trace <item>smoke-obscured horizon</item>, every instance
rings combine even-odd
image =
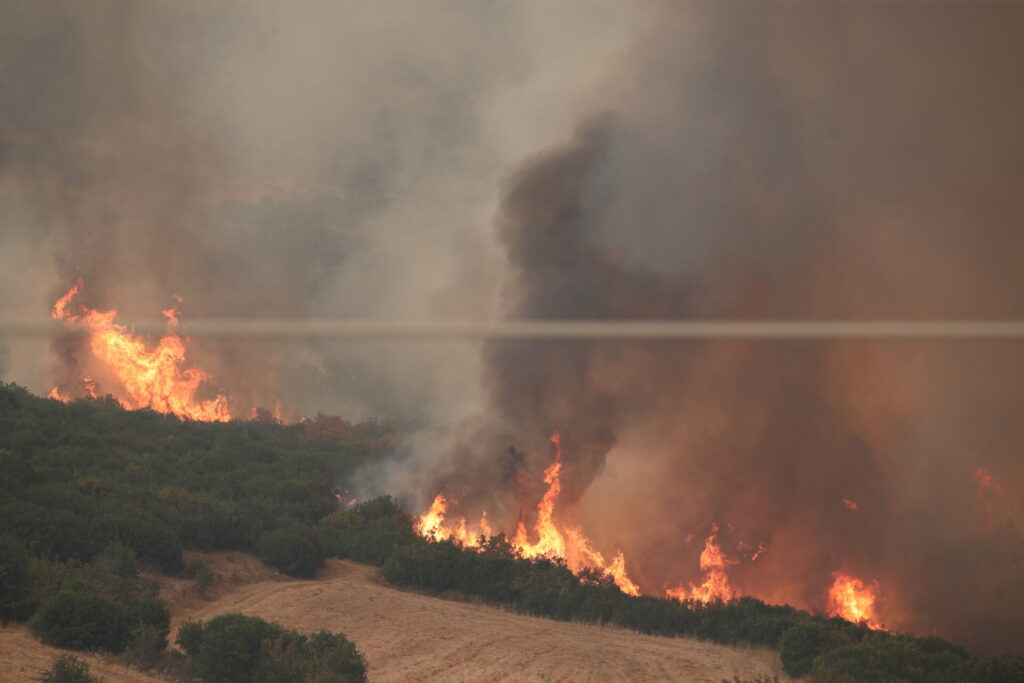
[[[669,8],[604,86],[607,96],[565,142],[529,159],[507,180],[495,232],[511,270],[503,292],[504,314],[510,318],[1021,319],[1024,200],[1016,188],[1024,165],[1024,95],[1015,85],[1024,50],[1012,37],[1024,24],[1024,10],[1009,5],[742,4]],[[557,429],[563,436],[563,516],[587,529],[605,554],[624,549],[632,577],[650,594],[699,578],[698,559],[712,524],[722,525],[719,541],[738,561],[729,571],[741,593],[821,611],[835,570],[880,584],[879,616],[892,627],[945,636],[983,651],[1021,651],[1024,620],[1024,541],[1018,531],[1024,425],[1019,419],[1024,356],[1019,344],[939,342],[491,343],[484,345],[485,409],[480,419],[464,425],[425,471],[434,488],[417,487],[420,500],[442,490],[472,519],[482,508],[511,531],[521,509],[529,514],[540,496],[539,475],[551,454],[545,437]],[[756,561],[746,550],[765,547]]]
[[[499,263],[488,233],[501,174],[523,151],[554,138],[544,126],[557,127],[621,39],[613,2],[589,3],[586,13],[545,9],[541,3],[349,2],[310,0],[295,6],[274,2],[14,2],[0,7],[0,68],[5,84],[0,111],[0,202],[2,206],[0,310],[7,318],[40,318],[80,276],[85,283],[80,300],[92,307],[117,308],[125,321],[154,318],[180,294],[185,317],[485,318],[493,315]],[[234,415],[279,400],[292,417],[330,411],[360,417],[398,413],[422,421],[463,410],[476,393],[477,354],[463,345],[212,344],[196,339],[189,358],[214,375],[209,390],[230,393]],[[54,354],[31,343],[10,344],[4,375],[43,393],[83,372],[103,376],[79,341],[61,340]]]
[[[91,303],[148,318],[180,293],[185,315],[372,317],[1022,319],[1024,92],[1019,87],[1024,9],[1012,4],[905,3],[479,4],[454,1],[430,3],[308,3],[305,12],[277,3],[8,3],[0,12],[0,67],[7,83],[0,115],[2,312],[39,315],[80,275]],[[820,611],[833,570],[880,582],[880,618],[891,626],[944,636],[985,651],[1023,651],[1024,547],[1021,537],[1024,351],[1015,343],[917,342],[491,342],[474,347],[199,344],[195,356],[241,407],[276,397],[295,414],[405,415],[429,425],[408,443],[406,458],[365,473],[364,493],[391,492],[420,506],[444,489],[471,515],[484,508],[505,531],[535,503],[551,431],[563,433],[563,513],[608,553],[623,549],[631,575],[647,593],[697,579],[702,539],[716,522],[725,552],[764,545],[763,555],[729,566],[732,582],[742,593]],[[5,376],[40,390],[84,354],[11,346]]]

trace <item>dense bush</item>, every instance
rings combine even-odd
[[[779,643],[780,657],[785,673],[795,677],[803,676],[811,672],[816,659],[823,653],[848,644],[850,640],[832,625],[818,621],[795,624],[781,634]]]
[[[6,535],[0,535],[0,623],[6,623],[11,620],[25,619],[32,614],[32,604],[30,595],[31,587],[28,566],[28,554],[23,544],[18,540]]]
[[[337,434],[308,429],[304,424],[286,425],[263,422],[196,423],[144,410],[127,412],[111,399],[85,399],[66,404],[34,396],[19,386],[0,383],[0,488],[0,516],[4,521],[4,530],[22,542],[30,553],[60,562],[88,562],[114,541],[134,549],[140,563],[174,575],[182,570],[181,549],[258,551],[258,543],[267,533],[296,524],[311,532],[320,520],[338,509],[330,489],[365,460],[390,452],[394,427],[378,422],[349,425]]]
[[[114,540],[132,549],[141,562],[166,574],[177,574],[184,569],[182,558],[182,545],[178,536],[163,524],[132,514],[106,514],[96,517],[92,522],[91,532],[98,543]]]
[[[396,549],[417,541],[418,537],[413,531],[411,518],[389,497],[384,496],[363,502],[349,510],[336,512],[321,521],[318,531],[321,544],[328,555],[341,558],[347,558],[380,566],[389,558]]]
[[[43,605],[32,619],[31,625],[36,634],[46,643],[58,647],[79,650],[100,650],[118,653],[124,650],[131,643],[133,622],[131,611],[123,605],[94,594],[69,592],[61,592],[54,596]]]
[[[262,535],[258,545],[259,555],[263,562],[287,575],[302,578],[312,578],[318,568],[323,565],[323,554],[309,531],[298,525],[275,530]]]
[[[196,663],[198,675],[204,680],[228,683],[243,683],[251,681],[274,683],[281,681],[328,683],[343,683],[365,681],[365,661],[353,644],[341,635],[324,631],[307,636],[255,617],[238,614],[218,616],[205,624],[186,622],[179,628],[178,642]]]
[[[100,679],[89,674],[90,667],[88,663],[70,655],[61,655],[54,660],[51,669],[41,675],[37,680],[43,683],[99,683]]]

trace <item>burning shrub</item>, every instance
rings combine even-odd
[[[199,676],[204,680],[220,683],[243,683],[251,681],[365,682],[365,661],[354,645],[342,635],[324,631],[307,636],[261,619],[237,614],[218,616],[207,623],[186,622],[179,628],[178,642],[196,663]]]
[[[306,529],[297,525],[268,532],[260,539],[258,547],[261,560],[270,566],[290,576],[302,578],[312,578],[318,568],[323,565],[323,555],[317,544]]]

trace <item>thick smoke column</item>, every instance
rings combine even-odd
[[[152,319],[181,295],[183,317],[482,317],[492,313],[494,252],[485,232],[499,178],[513,149],[548,133],[517,121],[544,101],[547,125],[569,107],[547,96],[568,81],[582,88],[589,65],[618,32],[610,2],[591,6],[586,16],[529,3],[305,1],[296,6],[272,0],[218,3],[167,1],[34,2],[15,0],[0,5],[0,99],[0,312],[7,318],[40,318],[80,276],[84,281],[82,304],[121,311],[121,320]],[[291,416],[340,411],[351,418],[388,414],[428,421],[473,400],[476,358],[462,346],[226,343],[197,339],[189,347],[190,360],[211,371],[214,391],[228,392],[236,416],[279,398]],[[53,350],[12,343],[4,376],[41,392],[92,369],[80,340],[61,340]],[[537,64],[557,48],[563,67],[537,72]],[[566,37],[561,29],[571,24],[588,34]]]
[[[512,270],[503,301],[510,318],[682,318],[1021,319],[1024,197],[1018,187],[1024,162],[1024,92],[1018,87],[1024,10],[1017,5],[848,3],[738,4],[668,7],[602,92],[611,93],[566,143],[529,159],[509,179],[497,222],[497,236]],[[470,508],[496,509],[514,520],[525,471],[535,478],[548,454],[543,441],[554,428],[562,431],[567,503],[606,550],[621,545],[642,588],[651,593],[696,576],[701,539],[716,521],[728,546],[765,544],[763,556],[732,568],[735,583],[747,594],[821,610],[834,570],[881,582],[880,617],[891,627],[937,633],[983,651],[1024,650],[1024,541],[1019,533],[1024,425],[1019,418],[1024,377],[1024,348],[1003,343],[498,343],[484,348],[488,414],[459,434],[450,466],[434,480]]]

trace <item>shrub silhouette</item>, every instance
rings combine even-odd
[[[323,555],[306,530],[298,526],[294,526],[269,532],[260,539],[258,547],[261,560],[270,566],[287,575],[302,578],[312,578],[323,563]]]
[[[88,663],[74,656],[65,654],[58,657],[54,660],[50,670],[44,673],[36,680],[46,683],[99,683],[100,679],[89,674],[90,667]]]
[[[31,621],[31,625],[36,634],[46,643],[57,647],[90,651],[99,650],[120,653],[131,643],[133,622],[131,611],[123,605],[94,594],[71,592],[61,592],[54,596],[41,607]]]
[[[307,636],[261,619],[237,614],[218,616],[205,624],[186,622],[179,628],[178,641],[196,663],[199,676],[205,681],[229,683],[261,682],[270,683],[285,681],[320,683],[356,683],[365,681],[365,661],[353,644],[341,635],[324,631]]]
[[[0,623],[28,618],[33,608],[30,591],[31,583],[28,568],[28,554],[23,544],[12,536],[0,535]]]

